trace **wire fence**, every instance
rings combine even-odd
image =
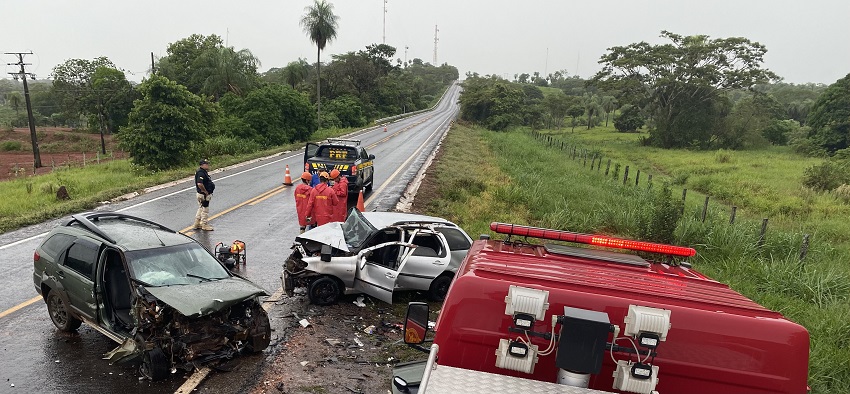
[[[653,175],[630,165],[622,165],[618,162],[606,157],[597,150],[592,150],[581,145],[568,143],[553,136],[535,131],[530,131],[531,136],[549,147],[563,151],[570,160],[582,162],[582,166],[605,177],[614,179],[619,183],[621,178],[623,187],[629,186],[640,187],[643,175],[644,183],[647,188],[652,188]],[[798,261],[803,262],[808,253],[811,235],[805,232],[802,237],[798,255]],[[759,248],[764,246],[768,230],[769,218],[762,218],[760,231],[755,245]],[[705,224],[711,196],[706,195],[700,212],[700,220]],[[733,226],[736,220],[738,206],[734,205],[730,207],[728,225]],[[684,214],[687,200],[688,188],[682,188],[682,195],[681,213]],[[622,168],[622,178],[619,175]],[[604,165],[604,172],[601,170]]]

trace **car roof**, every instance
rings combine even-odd
[[[191,238],[152,221],[128,215],[109,212],[102,213],[86,213],[72,216],[72,219],[65,223],[65,227],[75,228],[88,233],[95,238],[99,238],[108,243],[118,246],[127,251],[177,245],[192,242]]]
[[[380,229],[398,224],[409,223],[436,224],[443,224],[457,227],[454,223],[441,218],[423,215],[405,213],[389,212],[363,212],[362,214],[376,229]]]

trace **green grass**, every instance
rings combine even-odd
[[[94,208],[100,203],[133,191],[140,191],[147,187],[191,176],[196,169],[194,165],[185,166],[166,171],[151,171],[132,165],[128,159],[104,161],[102,163],[83,167],[59,167],[49,174],[17,178],[12,180],[0,182],[0,233],[28,225],[37,223],[71,213]],[[303,147],[303,142],[291,144],[241,155],[226,155],[210,158],[216,169],[245,161]],[[314,141],[349,133],[355,129],[322,129],[313,136]],[[60,186],[66,186],[71,198],[69,201],[57,201],[55,192]]]
[[[702,198],[690,200],[675,232],[676,243],[697,247],[698,253],[691,261],[699,270],[766,306],[805,326],[811,334],[810,383],[815,393],[850,392],[850,340],[846,340],[850,322],[850,268],[844,263],[850,259],[843,218],[827,218],[822,211],[844,212],[845,206],[822,195],[807,196],[815,207],[806,215],[780,212],[778,208],[794,197],[803,199],[792,184],[808,159],[796,158],[781,149],[772,149],[762,152],[707,152],[663,151],[637,146],[637,135],[609,134],[607,140],[592,130],[581,136],[559,136],[579,141],[624,165],[652,170],[656,189],[669,169],[723,168],[713,173],[759,185],[760,197],[746,200],[766,204],[773,216],[763,247],[756,247],[763,213],[757,204],[745,205],[735,224],[729,226],[728,205],[711,204],[705,223],[701,221]],[[436,195],[425,207],[426,213],[450,218],[471,234],[488,233],[489,221],[503,221],[584,232],[600,232],[633,238],[640,232],[639,224],[653,198],[644,181],[635,188],[633,174],[628,187],[622,184],[622,168],[618,178],[604,176],[604,169],[592,171],[579,160],[568,160],[566,152],[548,146],[524,131],[495,132],[455,125],[443,146],[444,152],[434,171],[438,180]],[[798,262],[799,245],[804,232],[814,233],[808,256],[803,265]],[[717,175],[718,185],[706,183],[720,190],[734,189],[733,183]],[[689,186],[701,176],[694,171],[685,183]],[[474,147],[475,155],[468,154],[470,147]]]

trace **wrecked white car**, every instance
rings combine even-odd
[[[152,380],[166,378],[175,367],[191,371],[198,364],[234,357],[242,352],[258,352],[269,346],[271,329],[268,317],[259,300],[260,296],[269,296],[266,291],[246,279],[234,275],[195,240],[151,221],[117,213],[90,213],[73,216],[71,220],[51,231],[34,253],[34,285],[46,302],[52,323],[61,331],[74,331],[84,322],[121,345],[103,357],[114,362],[141,362],[141,374]]]
[[[306,232],[297,237],[291,254],[285,263],[281,279],[286,293],[291,297],[297,288],[304,288],[311,303],[322,305],[334,304],[341,295],[348,291],[364,293],[391,304],[394,290],[417,290],[426,291],[429,298],[438,302],[445,297],[457,269],[471,245],[471,238],[456,225],[444,219],[413,214],[382,212],[361,212],[351,209],[345,222],[332,222]]]

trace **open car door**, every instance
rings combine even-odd
[[[314,143],[307,143],[305,147],[304,159],[304,163],[306,164],[308,160],[316,156],[317,153],[319,148],[319,145]]]
[[[398,277],[398,272],[404,267],[405,263],[415,248],[415,245],[403,242],[388,242],[364,249],[358,253],[358,257],[354,283],[354,289],[391,304],[393,291]]]

